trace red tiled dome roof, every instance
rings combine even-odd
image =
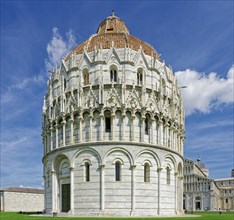
[[[87,53],[88,52],[94,51],[95,47],[98,49],[99,48],[108,49],[112,47],[119,48],[123,48],[127,47],[131,48],[136,51],[141,47],[145,54],[152,56],[157,59],[159,59],[159,56],[152,46],[129,34],[129,31],[126,25],[122,20],[117,17],[113,15],[111,16],[106,18],[99,26],[96,34],[93,35],[88,39],[80,44],[72,50],[66,58],[67,60],[73,52],[73,54],[81,54],[86,49]]]

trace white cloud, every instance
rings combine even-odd
[[[186,85],[187,87],[186,89],[182,89],[182,95],[185,107],[186,115],[190,115],[196,111],[199,111],[204,113],[208,113],[214,108],[223,104],[228,104],[234,102],[234,64],[229,70],[226,78],[219,78],[216,73],[212,72],[207,75],[198,72],[193,70],[188,69],[184,71],[179,71],[175,73],[178,80],[179,85],[182,86]]]
[[[71,30],[70,31],[66,33],[66,39],[64,40],[62,36],[60,34],[58,30],[58,28],[54,27],[52,31],[53,33],[51,40],[47,45],[47,49],[48,57],[45,62],[45,63],[47,70],[50,70],[60,63],[61,60],[63,56],[65,56],[76,44],[76,39]]]
[[[41,158],[42,152],[41,135],[41,127],[35,127],[28,128],[15,126],[14,128],[7,128],[2,131],[1,146],[3,146],[1,150],[1,173],[2,177],[1,181],[1,185],[5,186],[9,186],[10,183],[13,186],[17,186],[21,184],[28,186],[39,187],[42,180],[42,169]]]
[[[46,76],[43,74],[39,74],[32,77],[23,78],[16,83],[15,84],[11,84],[5,88],[1,95],[1,102],[2,106],[3,104],[5,105],[9,103],[15,102],[18,98],[18,96],[16,95],[22,94],[26,91],[24,90],[30,90],[33,88],[42,86],[45,82],[46,80]]]

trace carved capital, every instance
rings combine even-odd
[[[164,169],[162,168],[158,168],[157,171],[159,173]]]
[[[100,163],[99,168],[103,170],[105,168],[105,164],[101,164]]]

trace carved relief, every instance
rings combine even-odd
[[[134,109],[141,108],[142,108],[142,104],[141,103],[140,98],[137,93],[134,87],[131,92],[129,94],[126,101],[126,106]]]
[[[113,108],[121,105],[120,99],[116,90],[117,89],[112,88],[108,94],[106,100],[106,106]]]

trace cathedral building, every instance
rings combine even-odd
[[[49,79],[43,107],[43,134],[44,154],[43,158],[45,190],[45,212],[71,216],[143,216],[176,215],[183,213],[183,146],[185,134],[184,127],[184,112],[180,93],[175,76],[171,68],[166,66],[152,46],[131,35],[126,24],[119,18],[113,14],[101,22],[97,29],[97,32],[73,49],[61,62],[59,67],[54,70]]]
[[[202,161],[199,159],[195,161],[185,158],[184,163],[184,202],[183,206],[185,210],[192,211],[204,211],[208,210],[215,211],[227,211],[234,210],[234,177],[219,179],[213,179],[209,178],[208,174],[209,174],[208,170]]]

